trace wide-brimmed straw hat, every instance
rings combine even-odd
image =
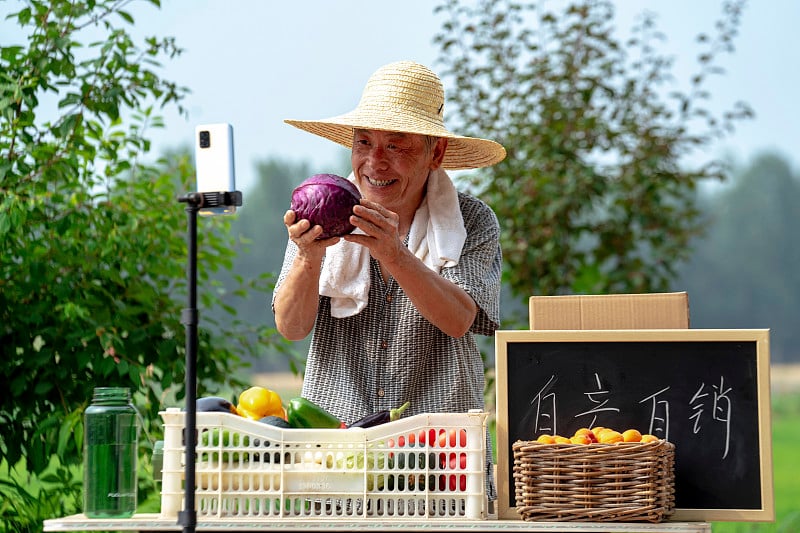
[[[378,130],[419,134],[447,138],[448,144],[442,165],[444,169],[466,169],[490,166],[503,160],[507,153],[501,144],[491,140],[457,135],[449,131],[444,125],[443,115],[444,107],[444,91],[442,83],[438,76],[425,66],[409,61],[400,61],[380,67],[368,80],[357,108],[348,113],[321,120],[284,120],[290,125],[331,140],[348,148],[352,147],[354,129]]]

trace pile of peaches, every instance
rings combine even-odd
[[[635,429],[628,429],[621,432],[610,428],[597,426],[592,428],[581,428],[575,431],[573,435],[569,437],[559,435],[543,434],[536,439],[536,442],[547,444],[586,444],[599,443],[604,444],[650,442],[654,442],[662,440],[651,434],[643,434],[639,431]]]

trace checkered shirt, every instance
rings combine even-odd
[[[464,289],[477,302],[478,312],[469,332],[460,338],[450,337],[426,320],[416,309],[394,279],[383,281],[377,261],[370,258],[370,287],[368,304],[360,314],[344,318],[333,318],[330,313],[330,298],[321,296],[317,318],[306,364],[302,395],[349,423],[373,412],[398,407],[408,400],[411,405],[404,415],[431,412],[465,412],[471,409],[484,409],[483,393],[485,384],[482,360],[474,335],[493,335],[499,324],[499,298],[501,283],[502,258],[499,243],[499,225],[495,214],[484,202],[459,191],[459,202],[467,233],[467,237],[457,266],[442,269],[440,275]],[[275,292],[279,291],[296,254],[297,248],[290,239]],[[491,456],[488,452],[487,475],[489,496],[493,501],[495,494],[491,474]]]

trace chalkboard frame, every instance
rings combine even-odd
[[[758,411],[758,437],[759,447],[761,507],[757,509],[726,509],[676,508],[670,520],[687,521],[774,521],[774,513],[770,398],[769,329],[658,329],[657,330],[501,330],[496,332],[495,343],[497,458],[496,480],[498,491],[498,519],[521,519],[515,508],[509,504],[514,489],[510,484],[510,470],[513,466],[513,456],[509,456],[509,429],[510,425],[508,404],[509,384],[513,386],[513,380],[509,380],[508,346],[517,343],[563,343],[567,342],[596,343],[621,342],[652,342],[656,343],[673,342],[724,342],[728,341],[754,343],[756,356]]]

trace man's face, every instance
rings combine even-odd
[[[443,158],[447,143],[446,139],[440,139],[430,147],[424,135],[380,131],[355,129],[351,160],[358,186],[363,196],[393,211],[400,213],[414,213],[421,202],[426,190],[426,182],[429,172],[439,167]]]

